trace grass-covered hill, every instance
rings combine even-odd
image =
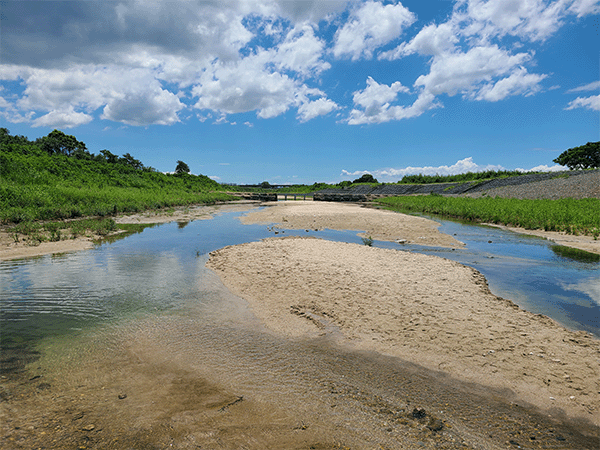
[[[105,216],[123,212],[134,212],[150,209],[202,203],[210,204],[218,201],[232,199],[225,192],[224,187],[204,175],[194,175],[184,172],[176,174],[164,174],[144,165],[127,153],[120,158],[106,149],[97,154],[90,153],[82,142],[57,130],[42,138],[32,141],[22,136],[12,136],[6,128],[0,128],[0,223],[15,223],[34,220],[70,219],[85,216]]]

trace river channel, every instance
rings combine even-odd
[[[468,385],[393,358],[341,348],[326,338],[308,341],[284,339],[267,331],[254,317],[243,300],[230,294],[213,272],[204,267],[211,250],[273,236],[273,229],[264,225],[242,225],[237,212],[217,212],[212,219],[152,226],[135,235],[85,251],[0,263],[0,316],[2,355],[0,448],[112,448],[116,449],[211,448],[557,448],[592,448],[597,442],[588,426],[542,414],[509,398],[511,393],[491,391],[482,386]],[[587,331],[600,338],[600,264],[567,259],[554,253],[551,242],[494,228],[437,220],[442,223],[440,230],[467,244],[465,249],[455,250],[375,241],[372,245],[437,255],[474,267],[485,275],[494,294],[510,299],[526,310],[547,315],[570,329]],[[355,231],[324,231],[285,230],[282,235],[305,235],[348,242],[363,243]]]

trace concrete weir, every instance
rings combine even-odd
[[[260,201],[269,202],[274,201],[275,203],[278,199],[277,193],[252,193],[237,192],[228,194],[239,197],[245,200],[256,200]]]

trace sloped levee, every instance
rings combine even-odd
[[[439,194],[444,195],[456,195],[475,194],[479,192],[512,186],[521,186],[542,181],[586,176],[580,180],[598,184],[600,176],[600,170],[570,171],[529,174],[507,178],[495,179],[481,182],[477,181],[458,183],[420,184],[399,184],[382,185],[374,187],[365,185],[356,186],[346,189],[326,189],[314,193],[314,201],[364,202],[376,198],[390,196]],[[568,197],[570,193],[566,192],[562,196]]]

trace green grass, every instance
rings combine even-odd
[[[25,221],[40,220],[65,219],[89,216],[106,216],[122,213],[133,213],[146,210],[195,204],[209,204],[232,199],[228,195],[222,192],[195,192],[176,188],[158,189],[144,189],[112,186],[103,188],[89,187],[74,187],[63,183],[51,185],[22,185],[5,181],[0,183],[0,220],[5,223],[17,223]]]
[[[431,196],[412,196],[390,197],[375,201],[390,208],[407,212],[418,212],[462,219],[475,222],[500,224],[519,227],[527,229],[542,229],[546,231],[561,231],[571,234],[591,235],[596,239],[600,233],[600,199],[575,199],[541,200],[494,198],[479,198]]]
[[[4,144],[0,149],[0,222],[5,224],[35,221],[43,221],[91,216],[108,216],[120,213],[132,213],[145,210],[196,204],[212,204],[218,201],[225,201],[234,199],[225,193],[222,186],[203,175],[172,175],[94,160],[81,160],[63,155],[49,155],[41,151],[34,145],[16,147]]]
[[[405,175],[397,184],[429,184],[442,183],[457,182],[461,183],[473,181],[485,181],[493,179],[513,177],[527,174],[526,172],[516,171],[497,171],[490,170],[482,172],[470,172],[453,175],[425,175],[421,174],[415,175]]]

